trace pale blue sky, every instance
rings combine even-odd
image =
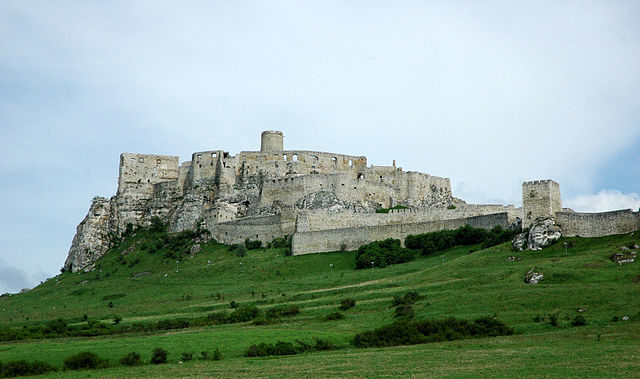
[[[83,218],[94,195],[109,196],[115,194],[120,152],[136,152],[179,155],[184,162],[193,151],[221,148],[233,153],[259,149],[259,132],[270,128],[284,131],[286,147],[364,155],[375,165],[390,165],[394,158],[402,168],[451,178],[454,195],[472,203],[499,202],[519,205],[522,180],[552,178],[560,183],[564,204],[582,211],[640,207],[640,3],[636,1],[503,1],[377,2],[373,1],[209,2],[118,1],[114,2],[86,2],[2,1],[0,9],[0,293],[31,286],[57,273],[64,261],[77,225]]]

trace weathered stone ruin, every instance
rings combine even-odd
[[[411,171],[405,172],[393,162],[391,166],[367,166],[367,157],[313,151],[285,150],[282,131],[266,131],[261,134],[261,151],[244,151],[232,156],[224,150],[212,150],[193,153],[190,161],[179,163],[179,158],[174,156],[121,153],[117,194],[109,199],[98,197],[93,200],[87,215],[78,227],[64,267],[76,271],[87,268],[107,251],[114,238],[119,238],[128,226],[148,226],[156,216],[168,224],[171,232],[205,227],[214,239],[222,243],[232,244],[243,242],[246,238],[268,242],[286,235],[292,237],[292,251],[294,255],[356,248],[364,243],[387,238],[403,238],[408,235],[455,228],[466,224],[487,229],[497,226],[505,228],[519,227],[521,221],[527,226],[540,217],[554,217],[566,233],[583,235],[608,233],[640,229],[638,213],[623,211],[593,218],[561,208],[559,186],[553,181],[524,182],[523,187],[523,208],[499,205],[473,205],[453,197],[449,179]],[[375,213],[378,208],[391,208],[400,204],[407,209],[393,209],[386,213]],[[596,228],[587,225],[595,219],[608,222],[605,226]],[[621,229],[618,219],[625,220]]]

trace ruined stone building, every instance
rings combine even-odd
[[[391,166],[368,166],[366,157],[322,152],[284,149],[283,133],[279,131],[262,132],[260,151],[244,151],[232,156],[224,150],[212,150],[193,153],[190,161],[179,163],[179,158],[174,156],[121,153],[117,194],[110,199],[95,197],[87,215],[78,227],[64,267],[75,272],[88,267],[108,250],[112,239],[122,234],[129,224],[136,226],[148,226],[154,216],[168,223],[171,232],[205,227],[218,242],[231,244],[243,242],[246,238],[267,242],[286,235],[292,238],[293,255],[358,248],[363,243],[386,238],[403,238],[407,235],[468,225],[489,229],[495,226],[518,227],[520,222],[527,226],[540,216],[557,216],[559,223],[567,223],[570,233],[586,236],[640,229],[638,212],[620,211],[609,214],[585,215],[562,209],[558,183],[551,181],[524,182],[523,187],[523,207],[496,205],[472,205],[453,197],[449,179],[411,171],[405,172],[393,162]],[[391,208],[397,205],[408,207],[384,213],[375,213],[378,208]]]

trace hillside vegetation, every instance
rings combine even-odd
[[[428,255],[416,251],[414,260],[385,267],[356,269],[356,252],[340,252],[287,257],[286,248],[239,249],[207,241],[197,254],[187,254],[196,234],[167,235],[162,229],[133,232],[100,260],[92,272],[64,272],[27,293],[0,297],[0,363],[37,360],[61,370],[66,359],[82,352],[95,353],[101,361],[96,376],[178,376],[199,375],[254,376],[450,375],[457,376],[493,375],[524,376],[625,376],[640,372],[640,331],[639,262],[619,266],[609,258],[623,247],[640,242],[640,233],[589,239],[567,238],[542,251],[512,252],[508,243],[484,249],[481,244],[454,247]],[[443,327],[440,337],[420,335],[411,346],[357,348],[353,341],[368,341],[359,346],[391,346],[377,341],[370,334],[394,323],[416,329]],[[272,352],[287,351],[296,353],[272,357],[247,357],[250,346]],[[525,284],[523,277],[533,267],[545,277],[538,285]],[[149,365],[155,348],[165,349],[167,364]],[[58,371],[47,375],[84,377],[87,371]],[[473,334],[489,325],[512,333]],[[130,367],[118,362],[128,353],[137,353],[128,358],[144,365]],[[449,340],[454,323],[463,339]],[[480,336],[510,334],[496,337]]]

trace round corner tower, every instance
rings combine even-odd
[[[269,130],[267,131],[263,131],[261,135],[261,152],[274,151],[283,151],[284,147],[283,138],[283,133],[280,131],[275,131]]]

